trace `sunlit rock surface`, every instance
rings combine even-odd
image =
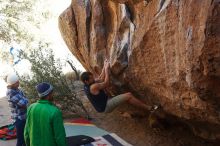
[[[105,58],[110,59],[111,65],[111,80],[114,86],[113,92],[119,93],[125,90],[131,91],[136,95],[152,104],[157,103],[161,104],[165,111],[182,119],[192,121],[191,124],[196,125],[204,123],[202,127],[207,132],[200,134],[199,129],[194,126],[194,132],[203,137],[211,139],[220,139],[220,39],[220,0],[119,0],[72,0],[72,4],[59,16],[59,26],[62,36],[70,50],[78,59],[86,69],[96,74],[100,73]]]

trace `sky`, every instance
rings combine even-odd
[[[41,0],[42,3],[44,3],[44,6],[39,5],[38,10],[44,9],[45,5],[55,16],[47,21],[40,30],[32,30],[35,34],[40,36],[44,39],[48,40],[51,44],[51,48],[52,48],[55,54],[55,57],[60,59],[62,60],[66,59],[66,56],[70,56],[73,61],[76,68],[81,70],[85,70],[82,66],[77,60],[71,53],[68,49],[60,34],[58,26],[58,16],[70,5],[71,1],[72,0],[49,0],[45,1]],[[1,67],[0,74],[0,98],[4,96],[5,96],[6,90],[6,86],[7,86],[3,79],[3,76],[13,71],[11,64],[4,64],[0,62],[0,69]],[[19,71],[20,70],[19,74],[28,73],[29,73],[30,69],[30,65],[27,61],[23,60],[17,64],[16,67]],[[65,73],[69,71],[72,71],[70,67],[71,66],[66,66],[63,70],[64,74]],[[19,48],[20,47],[15,44],[12,45]]]

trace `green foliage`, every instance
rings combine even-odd
[[[19,48],[24,48],[27,50],[33,47],[32,46],[32,45],[37,43],[41,38],[40,39],[38,35],[36,35],[36,31],[39,31],[42,26],[48,19],[53,17],[52,13],[50,12],[47,4],[42,0],[0,0],[0,24],[1,22],[0,29],[0,62],[4,62],[9,63],[13,60],[10,56],[8,49],[15,44],[19,45]]]
[[[20,58],[23,59],[28,59],[31,64],[31,72],[32,72],[31,76],[25,75],[21,76],[21,80],[20,85],[25,92],[29,98],[36,100],[38,96],[35,87],[38,83],[43,82],[48,82],[52,84],[54,88],[54,99],[58,106],[60,104],[60,108],[65,111],[72,112],[85,115],[87,116],[87,112],[84,107],[81,101],[77,98],[76,93],[72,91],[68,85],[68,83],[65,76],[62,72],[62,68],[61,61],[54,58],[54,55],[52,49],[48,48],[50,44],[43,43],[41,41],[36,49],[32,49],[28,54],[22,51],[20,54]]]
[[[32,8],[34,1],[26,0],[21,1],[11,0],[5,0],[1,2],[0,11],[1,22],[0,31],[0,39],[4,41],[5,42],[18,41],[18,42],[22,39],[27,39],[27,31],[26,31],[24,26],[19,25],[22,21],[26,21],[28,20],[30,16],[28,16],[32,9]]]
[[[0,6],[0,23],[1,21],[0,30],[0,40],[4,42],[5,43],[9,44],[12,42],[21,43],[19,42],[28,43],[34,40],[34,36],[35,35],[31,34],[31,29],[40,27],[40,22],[44,22],[46,20],[50,17],[50,14],[48,10],[46,10],[42,12],[37,12],[36,8],[38,4],[43,1],[35,0],[2,0],[4,1],[0,1],[1,5]]]

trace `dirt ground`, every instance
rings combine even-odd
[[[10,110],[8,104],[7,98],[6,97],[2,97],[1,99],[0,97],[0,127],[4,125],[12,123],[12,121],[10,117]]]
[[[93,123],[111,133],[115,133],[125,140],[131,144],[135,146],[219,146],[219,143],[210,142],[197,137],[192,134],[187,128],[182,125],[178,124],[173,125],[166,129],[155,129],[150,127],[148,120],[148,115],[142,111],[138,111],[137,108],[130,107],[126,105],[121,106],[113,112],[109,114],[101,114],[96,112],[88,101],[88,100],[84,99],[84,104],[90,114]],[[6,124],[11,123],[10,118],[10,112],[8,108],[8,104],[6,98],[0,98],[0,127]],[[11,141],[0,141],[0,146],[15,146],[16,139]],[[71,117],[66,116],[66,119],[70,119]]]
[[[118,108],[113,112],[109,114],[102,114],[95,112],[93,108],[90,103],[86,103],[85,105],[90,113],[92,120],[97,126],[106,130],[109,132],[115,133],[121,137],[128,142],[135,146],[215,146],[220,145],[218,142],[210,142],[195,136],[192,133],[188,128],[181,124],[177,123],[171,125],[167,128],[151,128],[149,125],[148,115],[142,111],[138,111],[137,108],[129,107],[128,105],[124,105]]]
[[[0,99],[0,127],[5,125],[13,123],[12,122],[12,121],[10,117],[10,110],[8,104],[7,98],[5,97],[1,98]],[[0,140],[0,146],[15,146],[16,144],[16,140],[14,140],[4,141]]]
[[[135,146],[219,146],[220,144],[219,142],[213,142],[202,139],[193,135],[189,128],[182,124],[177,122],[172,123],[169,127],[165,128],[152,128],[149,124],[149,114],[142,111],[135,107],[132,107],[127,104],[125,104],[117,108],[116,110],[109,114],[97,113],[87,99],[85,95],[82,91],[82,84],[78,82],[75,86],[75,90],[78,95],[83,102],[84,106],[85,106],[89,113],[93,123],[97,126],[111,133],[115,133],[125,140],[131,144]]]

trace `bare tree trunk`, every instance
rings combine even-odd
[[[74,71],[76,76],[76,80],[79,80],[79,75],[76,68],[74,67],[71,61],[67,60],[67,62],[71,67],[73,71]]]

